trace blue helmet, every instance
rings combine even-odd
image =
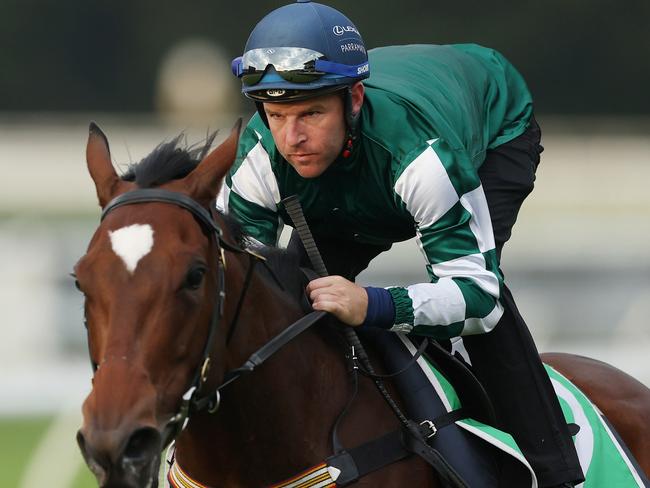
[[[242,92],[248,97],[259,102],[299,100],[338,90],[352,85],[370,75],[367,52],[362,37],[353,23],[342,13],[328,6],[306,0],[297,0],[297,2],[272,11],[257,24],[248,38],[243,56],[236,58],[232,64],[233,73],[242,79]]]

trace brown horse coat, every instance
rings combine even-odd
[[[219,246],[186,210],[167,203],[144,203],[117,208],[101,222],[84,255],[74,268],[78,283],[84,294],[91,360],[98,366],[91,391],[83,406],[84,421],[77,438],[87,463],[102,487],[156,486],[163,426],[176,412],[198,365],[218,289]],[[334,335],[319,326],[291,342],[252,375],[243,378],[225,389],[219,412],[195,414],[177,440],[176,459],[193,478],[214,487],[259,487],[285,479],[320,462],[331,453],[330,431],[350,392],[344,351]],[[214,348],[206,387],[216,388],[227,370],[238,367],[254,351],[303,314],[298,303],[256,271],[246,294],[239,323],[230,343],[225,342],[250,261],[247,256],[225,252],[225,311]],[[644,467],[650,472],[648,426],[650,398],[647,388],[607,365],[567,355],[548,355],[544,358],[576,383],[606,413]],[[210,210],[225,174],[235,159],[239,124],[226,141],[203,159],[191,173],[161,184],[161,188],[186,194]],[[343,445],[353,446],[395,429],[399,424],[369,381],[362,381],[357,400],[339,428]],[[113,198],[138,186],[119,178],[112,166],[106,138],[93,123],[87,146],[88,167],[102,208]],[[358,487],[440,486],[428,466],[416,457],[387,466],[357,482]],[[137,231],[152,241],[149,249],[133,237]],[[227,239],[233,239],[220,215],[215,216]]]

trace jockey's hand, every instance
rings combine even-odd
[[[365,289],[346,279],[340,276],[329,276],[316,279],[310,282],[307,287],[307,292],[312,302],[312,307],[316,310],[320,310],[330,312],[342,322],[352,326],[357,326],[362,324],[366,317],[368,304],[368,296]]]

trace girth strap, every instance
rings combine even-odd
[[[341,471],[336,481],[336,486],[346,486],[368,474],[412,455],[417,454],[433,467],[445,486],[464,488],[468,486],[464,481],[446,461],[439,452],[426,443],[426,437],[434,435],[437,430],[465,417],[464,409],[458,409],[436,418],[430,425],[424,423],[420,425],[415,422],[409,420],[407,426],[348,450],[339,453],[327,458],[326,462],[328,466],[334,467]]]
[[[412,455],[405,449],[402,442],[402,433],[400,429],[351,449],[342,451],[326,459],[328,465],[335,467],[342,472],[337,480],[337,486],[347,486],[365,475]]]
[[[461,478],[456,476],[454,471],[436,450],[430,447],[424,440],[427,436],[435,435],[436,431],[467,416],[462,408],[442,415],[429,424],[420,425],[410,420],[408,428],[403,427],[356,447],[329,457],[324,462],[280,483],[274,484],[268,488],[323,488],[348,486],[368,474],[412,455],[417,454],[434,467],[445,487],[467,488],[466,484]],[[167,477],[172,488],[208,488],[206,486],[193,479],[181,469],[174,456],[170,465],[170,470]]]

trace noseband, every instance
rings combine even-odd
[[[200,392],[207,379],[210,366],[210,354],[213,348],[219,325],[224,313],[225,291],[225,266],[223,249],[240,254],[248,254],[255,259],[264,259],[254,253],[231,244],[224,240],[222,231],[212,213],[188,196],[177,192],[155,188],[156,189],[138,189],[119,195],[108,203],[102,211],[101,220],[105,218],[109,213],[122,206],[144,203],[166,203],[175,205],[189,211],[209,234],[214,237],[219,257],[217,268],[217,275],[218,292],[211,319],[210,326],[199,366],[196,370],[190,387],[183,396],[181,405],[177,413],[168,421],[163,430],[163,449],[167,447],[171,442],[186,426],[190,415],[204,409],[215,412],[219,402],[219,394],[211,394],[200,398]],[[240,307],[247,289],[249,280],[246,280],[233,321],[230,333],[235,325]],[[251,264],[251,271],[255,260]]]
[[[186,195],[176,192],[157,189],[138,189],[120,195],[109,202],[103,210],[101,221],[114,209],[127,205],[155,202],[173,204],[189,211],[214,238],[219,257],[217,266],[218,282],[218,294],[202,356],[190,387],[182,397],[181,405],[177,413],[171,417],[163,428],[161,451],[186,427],[191,414],[207,409],[210,413],[216,411],[220,398],[219,391],[246,372],[250,373],[278,350],[326,315],[324,311],[314,311],[292,324],[250,356],[243,366],[227,373],[223,382],[214,392],[202,395],[201,390],[207,380],[210,363],[210,356],[215,340],[218,327],[224,312],[225,292],[225,267],[223,250],[251,256],[251,263],[230,325],[229,338],[234,328],[251,278],[254,263],[258,260],[264,262],[264,258],[250,251],[230,244],[223,239],[223,232],[211,212]],[[434,423],[430,420],[419,425],[405,418],[387,392],[385,398],[403,425],[391,438],[395,447],[390,449],[394,456],[385,461],[382,466],[416,453],[435,468],[451,486],[466,487],[463,481],[438,453],[427,444],[426,439],[437,432]],[[328,459],[344,459],[342,466],[355,473],[355,482],[361,475],[355,460],[341,446],[336,435],[338,419],[334,426],[332,441],[337,450],[336,455]],[[462,409],[451,412],[435,420],[437,426],[443,426],[464,416]],[[355,449],[376,452],[375,441],[371,441]],[[354,345],[351,350],[356,370],[357,365]],[[370,374],[377,385],[380,380],[378,375]],[[426,422],[434,426],[432,434],[429,427],[423,427]],[[346,413],[349,403],[338,418]],[[363,472],[365,474],[377,468],[372,468]],[[404,445],[404,437],[409,441]],[[417,359],[418,353],[410,363]]]
[[[219,257],[217,266],[218,280],[218,294],[202,356],[190,387],[183,395],[180,408],[164,426],[162,436],[162,449],[166,448],[171,442],[186,426],[192,414],[205,410],[214,413],[218,407],[220,399],[220,390],[230,384],[241,376],[252,372],[285,345],[326,316],[326,312],[320,311],[311,312],[289,326],[251,355],[242,366],[226,373],[222,383],[214,391],[201,395],[201,390],[207,380],[210,363],[210,356],[215,340],[217,331],[224,312],[225,292],[225,271],[224,250],[239,254],[247,254],[251,260],[229,329],[226,343],[228,343],[237,325],[240,311],[253,274],[254,264],[259,261],[264,265],[281,289],[282,284],[268,265],[264,257],[248,249],[243,249],[224,240],[222,231],[211,212],[188,196],[177,192],[155,188],[156,189],[137,189],[118,196],[109,202],[103,210],[101,220],[114,210],[122,206],[143,203],[166,203],[178,206],[190,212],[215,240]]]

